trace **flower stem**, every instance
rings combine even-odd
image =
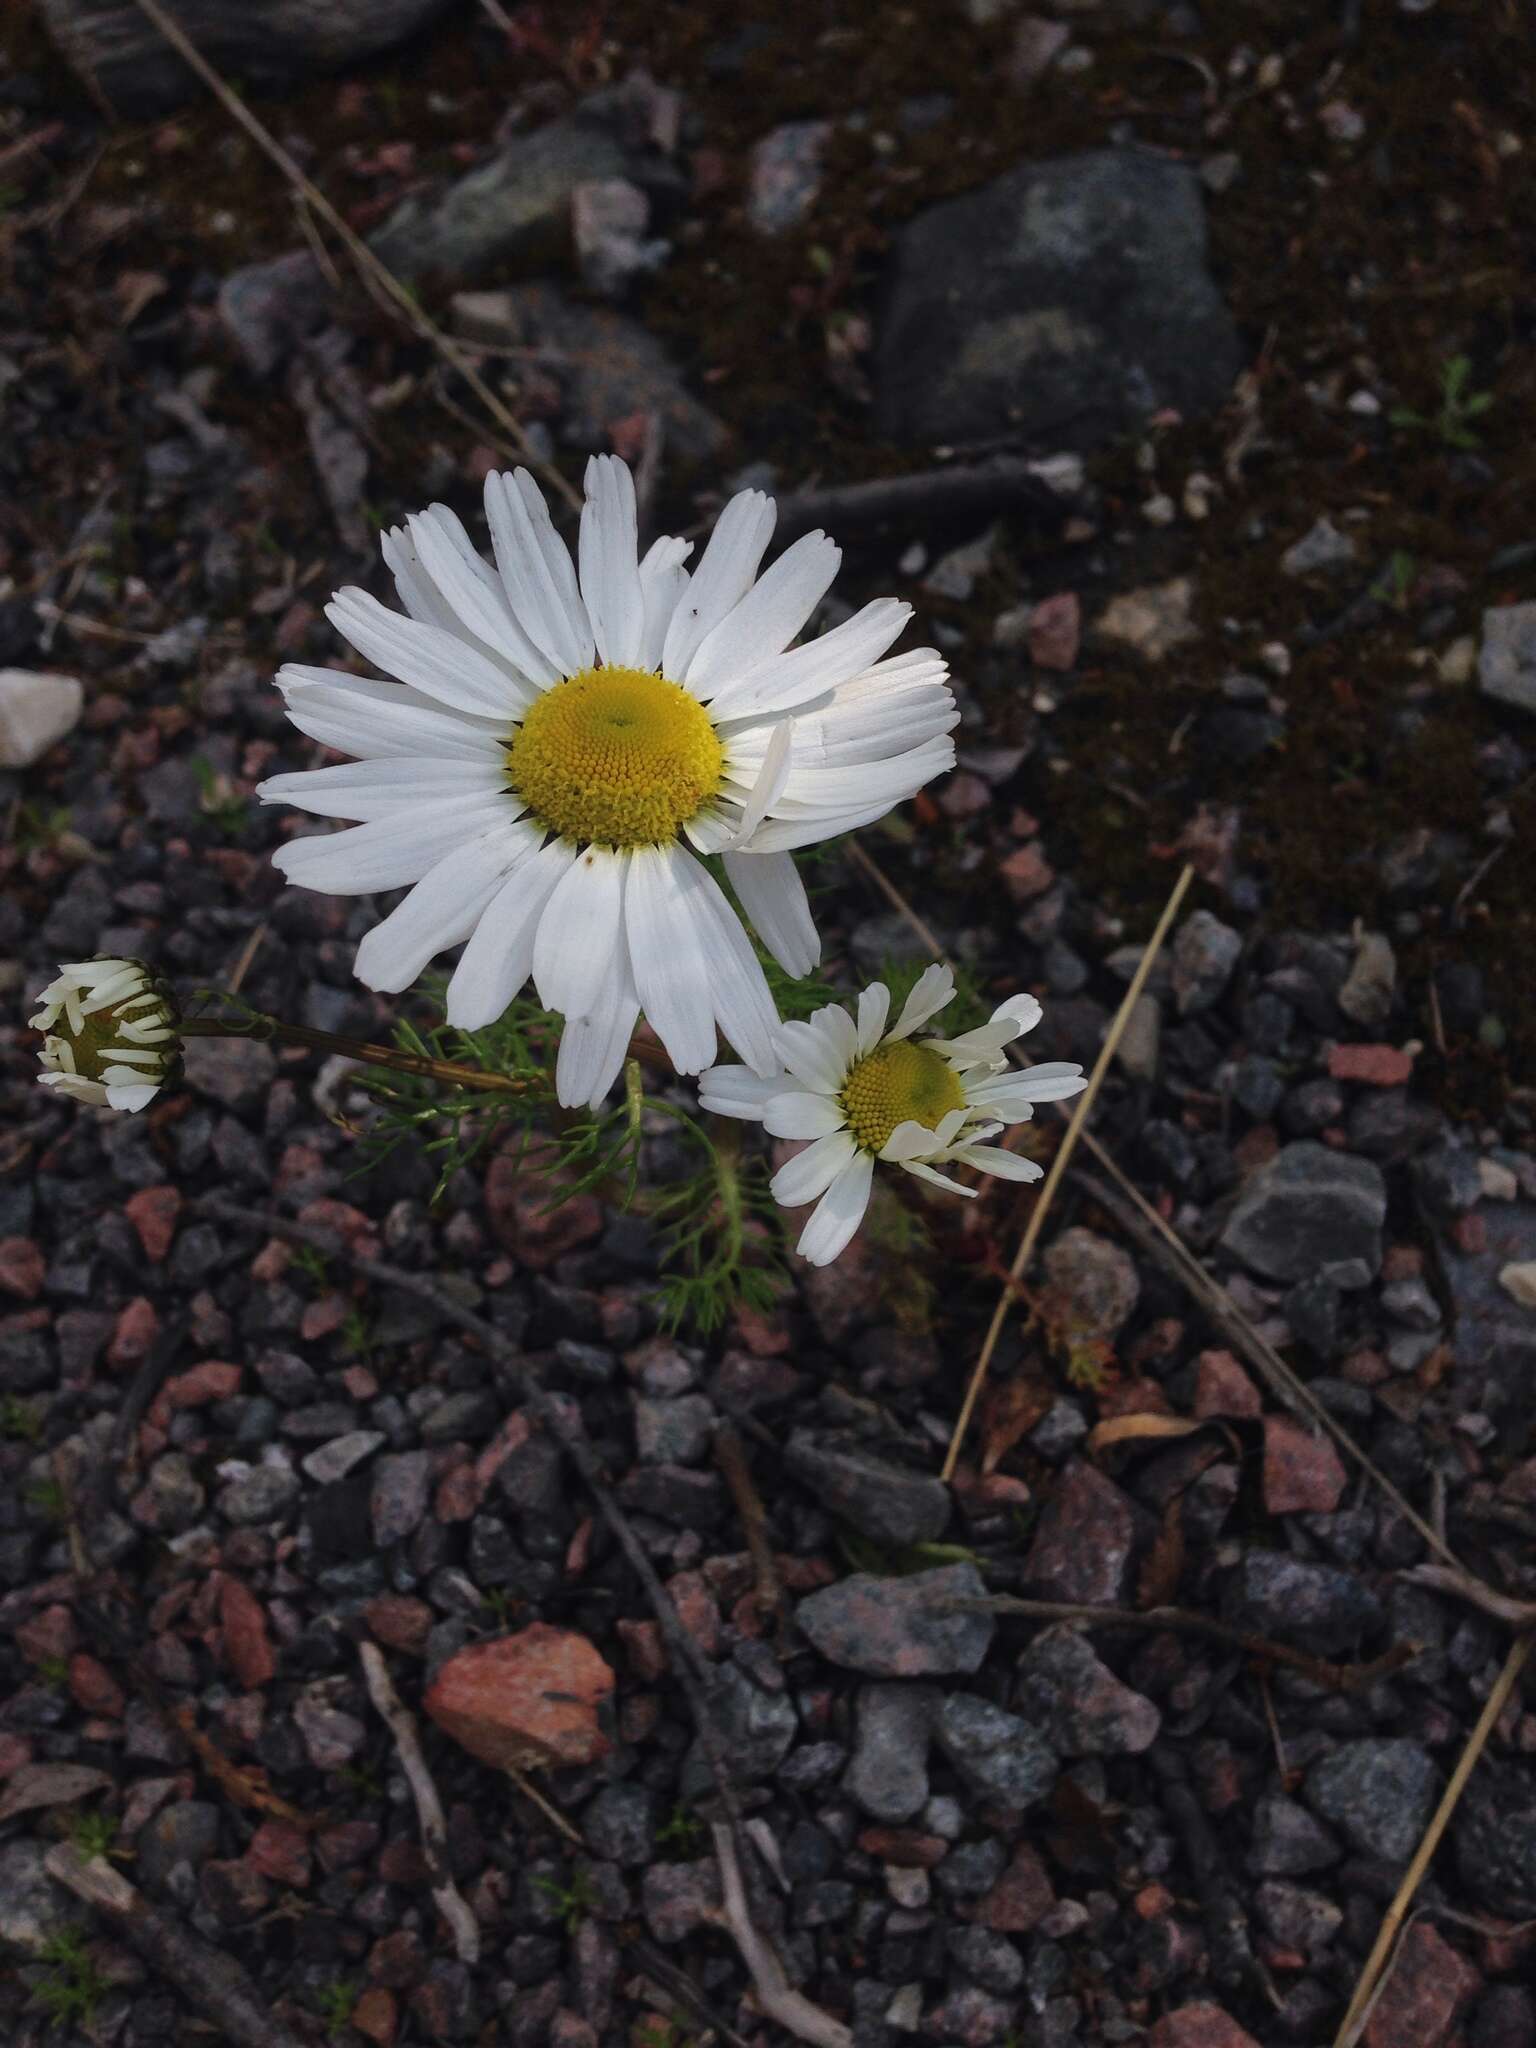
[[[240,1018],[184,1018],[179,1029],[184,1038],[247,1038],[332,1053],[402,1073],[439,1080],[456,1086],[506,1094],[525,1094],[534,1084],[533,1077],[503,1076],[455,1063],[412,1054],[401,1049],[368,1042],[256,1013]]]

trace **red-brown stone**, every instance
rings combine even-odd
[[[183,1203],[181,1192],[173,1185],[163,1184],[138,1190],[124,1205],[125,1213],[135,1230],[151,1263],[158,1264],[164,1261],[170,1249]]]
[[[1469,1960],[1449,1943],[1429,1921],[1418,1921],[1410,1927],[1363,2035],[1365,2048],[1439,2048],[1450,2039],[1459,2019],[1480,1987],[1481,1977]]]
[[[1147,2035],[1146,2048],[1259,2048],[1259,2044],[1220,2007],[1210,2002],[1196,2001],[1164,2016]]]
[[[31,1238],[13,1236],[0,1240],[0,1290],[24,1300],[35,1300],[42,1290],[46,1269],[43,1253]]]
[[[1055,1905],[1055,1893],[1043,1862],[1037,1852],[1027,1844],[1020,1844],[1000,1879],[980,1900],[968,1916],[984,1926],[1001,1933],[1029,1933]]]
[[[220,1584],[220,1616],[226,1660],[238,1683],[248,1691],[270,1682],[276,1672],[276,1660],[268,1632],[265,1612],[261,1604],[240,1579],[224,1574]]]
[[[1198,1356],[1194,1413],[1199,1418],[1256,1419],[1262,1412],[1262,1397],[1234,1355],[1226,1349],[1208,1349]]]
[[[1410,1078],[1414,1063],[1412,1054],[1389,1044],[1336,1044],[1330,1049],[1328,1063],[1330,1075],[1335,1079],[1383,1087],[1401,1086]]]
[[[1302,1512],[1330,1513],[1337,1509],[1347,1483],[1347,1474],[1330,1440],[1312,1432],[1289,1417],[1272,1416],[1265,1419],[1263,1479],[1265,1505],[1271,1514]]]
[[[302,1831],[290,1822],[273,1819],[263,1822],[256,1830],[247,1852],[248,1861],[262,1875],[276,1882],[298,1889],[306,1888],[310,1882],[312,1862],[310,1843]]]
[[[615,1674],[585,1637],[538,1622],[514,1635],[468,1646],[445,1662],[424,1700],[427,1711],[448,1734],[481,1760],[505,1769],[525,1769],[532,1765],[588,1764],[608,1753],[612,1745],[599,1724],[599,1712],[611,1702]]]

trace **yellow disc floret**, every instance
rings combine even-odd
[[[895,1040],[880,1047],[851,1067],[838,1100],[853,1136],[864,1150],[878,1154],[900,1123],[912,1121],[934,1130],[948,1112],[965,1106],[965,1096],[958,1076],[941,1055],[909,1040]]]
[[[534,816],[564,840],[622,848],[671,843],[684,823],[696,816],[720,785],[725,754],[705,708],[687,690],[655,673],[612,665],[590,669],[560,681],[536,700],[510,743],[506,759],[513,788]]]

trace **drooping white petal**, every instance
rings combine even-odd
[[[692,869],[696,921],[703,939],[715,1017],[724,1036],[746,1063],[765,1076],[779,1069],[773,1038],[780,1020],[763,972],[740,918],[711,875],[678,847],[673,857]]]
[[[531,682],[545,687],[558,678],[558,671],[514,618],[501,581],[477,553],[456,513],[437,503],[424,512],[411,515],[405,523],[419,562],[465,628]]]
[[[888,1035],[894,1039],[905,1039],[951,1001],[954,994],[954,979],[952,971],[946,964],[936,963],[927,968],[907,996],[897,1022]]]
[[[746,799],[736,828],[735,841],[745,847],[766,815],[782,796],[791,770],[792,724],[786,719],[773,729],[773,735]]]
[[[812,1089],[822,1093],[835,1094],[840,1090],[846,1077],[847,1063],[840,1057],[835,1040],[810,1022],[792,1020],[780,1025],[775,1037],[775,1049],[784,1066]]]
[[[995,1144],[956,1146],[949,1156],[995,1176],[1017,1182],[1031,1182],[1042,1178],[1044,1170],[1039,1164]]]
[[[938,1141],[933,1129],[909,1118],[894,1127],[879,1153],[880,1159],[888,1163],[902,1163],[912,1158],[928,1156],[938,1148]]]
[[[428,869],[401,903],[362,939],[354,967],[359,979],[375,990],[397,994],[412,984],[432,957],[467,938],[508,871],[537,847],[543,835],[539,827],[519,823],[461,842]]]
[[[862,1222],[869,1200],[875,1162],[868,1153],[858,1153],[832,1183],[800,1236],[796,1251],[810,1263],[819,1266],[830,1264],[844,1250]]]
[[[1081,1092],[1086,1085],[1082,1068],[1074,1063],[1049,1062],[1028,1069],[1016,1070],[977,1083],[967,1089],[968,1098],[974,1103],[996,1108],[997,1114],[1006,1114],[1005,1105],[1012,1103],[1029,1104],[1070,1098]]]
[[[554,529],[545,500],[527,469],[488,473],[484,483],[484,504],[496,561],[514,618],[561,675],[574,675],[592,664],[595,642],[567,548]]]
[[[1033,1029],[1040,1021],[1043,1014],[1041,1003],[1030,993],[1020,992],[1005,999],[994,1012],[991,1021],[995,1026],[1007,1022],[1013,1024],[1013,1036],[1021,1036]]]
[[[725,870],[747,916],[766,947],[786,972],[799,978],[809,974],[820,959],[820,941],[810,910],[803,882],[790,854],[739,853],[728,849],[724,857]]]
[[[844,1073],[858,1057],[859,1047],[857,1029],[852,1018],[842,1004],[827,1004],[814,1012],[809,1020],[811,1027],[818,1031],[832,1048],[836,1059]]]
[[[515,818],[518,810],[511,798],[486,802],[434,802],[334,833],[314,835],[288,842],[273,853],[273,863],[294,884],[338,894],[365,894],[415,883],[454,847]]]
[[[511,872],[487,905],[471,935],[447,988],[447,1022],[463,1030],[477,1030],[497,1020],[526,982],[532,970],[534,946],[541,916],[555,886],[577,858],[577,848],[556,838]]]
[[[773,502],[759,491],[740,492],[724,508],[669,625],[663,646],[662,669],[669,677],[684,677],[696,648],[749,589],[771,536],[776,515]]]
[[[557,1100],[565,1107],[598,1107],[619,1075],[640,1012],[624,939],[621,931],[606,976],[589,1009],[581,1015],[568,1015],[564,1022],[556,1065]]]
[[[644,609],[644,624],[639,665],[647,669],[660,669],[668,626],[691,581],[684,563],[693,550],[693,542],[665,535],[655,541],[640,562],[639,577]]]
[[[638,569],[637,510],[632,476],[626,465],[610,455],[590,458],[585,475],[586,496],[580,520],[579,547],[581,590],[594,635],[600,663],[633,667],[640,659],[644,645],[645,609]]]
[[[911,617],[911,605],[897,599],[876,599],[848,620],[787,654],[776,650],[727,682],[723,678],[714,698],[715,715],[722,720],[743,720],[804,705],[864,672],[883,654]]]
[[[770,1185],[775,1201],[786,1207],[798,1207],[819,1197],[856,1156],[857,1146],[848,1131],[838,1131],[817,1139],[778,1170]]]
[[[890,1005],[890,990],[884,983],[877,982],[867,986],[859,995],[857,1024],[858,1052],[862,1057],[874,1051],[885,1029]]]
[[[331,623],[367,660],[388,675],[453,709],[510,724],[538,695],[533,686],[503,663],[497,663],[438,627],[394,613],[361,589],[348,587],[338,591],[325,610]]]
[[[105,1085],[105,1104],[115,1111],[138,1112],[147,1107],[159,1090],[159,1082],[110,1082]],[[42,1076],[45,1080],[54,1077]]]
[[[683,678],[702,701],[709,701],[727,683],[760,668],[766,659],[779,655],[800,632],[835,578],[842,551],[821,531],[804,534],[777,559],[704,639],[691,657]]]
[[[785,1139],[813,1139],[823,1137],[846,1126],[845,1114],[830,1096],[797,1090],[772,1097],[765,1106],[762,1119],[765,1129],[773,1136]]]
[[[696,1073],[713,1063],[716,1047],[714,991],[711,987],[709,957],[701,924],[701,883],[709,877],[681,847],[636,848],[627,893],[627,937],[643,1012],[680,1073]]]
[[[557,883],[540,921],[533,953],[533,975],[541,1003],[569,1018],[587,1015],[610,978],[611,965],[621,943],[630,855],[591,845],[582,850]]]
[[[950,1178],[922,1160],[909,1159],[901,1162],[904,1170],[923,1180],[954,1194],[973,1199],[978,1191]]]
[[[761,1121],[767,1102],[783,1090],[785,1077],[781,1074],[773,1076],[760,1076],[744,1065],[724,1064],[706,1070],[699,1076],[699,1106],[709,1112],[752,1121]]]
[[[263,803],[281,803],[325,817],[361,821],[385,817],[422,802],[474,799],[493,795],[508,788],[504,769],[490,762],[445,761],[412,757],[395,757],[345,762],[324,768],[281,774],[258,784],[255,793]]]

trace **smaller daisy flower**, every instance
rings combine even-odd
[[[986,1024],[954,1038],[915,1039],[913,1034],[952,1001],[955,980],[948,966],[933,966],[915,984],[894,1027],[886,1031],[891,992],[877,982],[858,997],[857,1021],[840,1005],[825,1006],[806,1021],[780,1024],[774,1044],[785,1072],[766,1080],[744,1066],[717,1066],[700,1076],[700,1106],[721,1114],[762,1122],[772,1136],[813,1141],[773,1177],[774,1199],[787,1208],[818,1201],[796,1248],[811,1264],[828,1265],[843,1251],[865,1215],[877,1159],[960,1196],[977,1192],[938,1170],[942,1165],[965,1164],[1009,1180],[1040,1179],[1042,1168],[991,1142],[1005,1127],[1032,1117],[1034,1103],[1074,1096],[1087,1085],[1080,1065],[1048,1062],[1022,1071],[1009,1067],[1005,1047],[1040,1021],[1041,1005],[1028,993],[1009,997]]]
[[[44,1034],[39,1082],[81,1103],[130,1112],[143,1110],[179,1068],[182,1047],[177,1006],[169,988],[139,960],[100,958],[62,966],[57,978],[42,991],[39,1009],[29,1022]]]

